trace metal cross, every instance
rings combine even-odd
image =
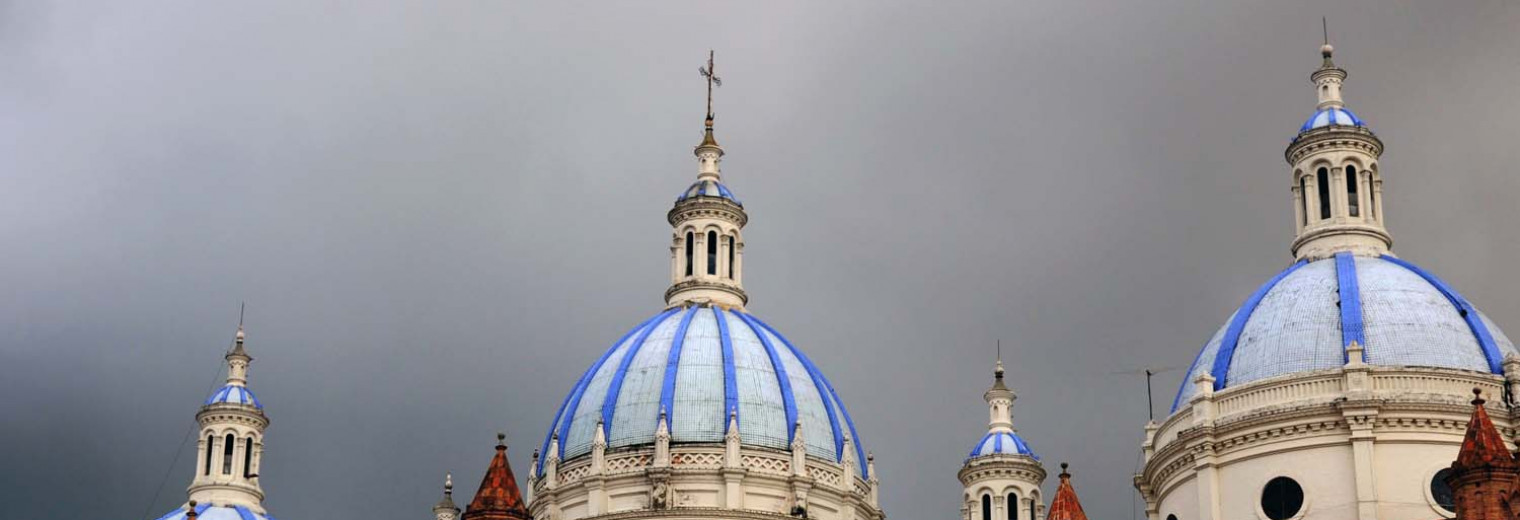
[[[699,67],[699,72],[703,77],[707,79],[708,88],[707,101],[707,119],[712,120],[714,116],[712,106],[713,89],[715,86],[720,87],[722,83],[721,78],[715,75],[714,58],[714,52],[710,49],[709,59],[705,67]]]

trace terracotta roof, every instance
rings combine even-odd
[[[1088,520],[1070,481],[1070,475],[1067,471],[1067,463],[1061,463],[1062,472],[1059,476],[1060,482],[1054,498],[1049,507],[1046,520]]]
[[[504,435],[498,434],[498,442],[495,455],[484,477],[479,490],[463,515],[463,520],[505,520],[510,519],[529,520],[530,516],[527,510],[507,459]]]
[[[1481,397],[1481,391],[1474,388],[1475,398],[1472,402],[1475,407],[1465,435],[1461,450],[1452,468],[1458,470],[1485,468],[1497,468],[1518,469],[1520,465],[1505,445],[1503,438],[1492,422],[1483,405],[1485,401]]]

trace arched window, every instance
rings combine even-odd
[[[706,273],[709,275],[717,275],[717,265],[718,256],[717,252],[718,246],[718,240],[716,231],[709,231],[707,234],[707,242],[706,246],[707,252],[707,258]]]
[[[981,516],[982,520],[992,520],[992,507],[990,495],[983,495],[981,501]]]
[[[1006,498],[1007,520],[1018,520],[1018,503],[1019,503],[1017,495],[1009,493]]]
[[[1178,520],[1175,514],[1170,514],[1167,516],[1167,520]]]
[[[1451,468],[1443,468],[1436,472],[1433,476],[1430,483],[1430,489],[1431,495],[1437,505],[1446,511],[1455,513],[1455,499],[1453,491],[1445,480],[1451,475]]]
[[[1300,176],[1299,181],[1299,192],[1303,206],[1300,226],[1307,226],[1310,209],[1308,205],[1308,196],[1306,184],[1307,182],[1307,176]]]
[[[735,253],[736,246],[734,238],[731,234],[725,237],[728,247],[728,278],[732,280],[735,278]]]
[[[1327,168],[1322,167],[1317,170],[1317,179],[1320,215],[1320,219],[1328,219],[1331,215],[1329,178]]]
[[[213,459],[214,461],[214,444],[215,436],[208,434],[206,441],[206,447],[204,467],[204,474],[209,475],[211,470]]]
[[[687,232],[685,239],[685,264],[684,271],[685,276],[690,276],[693,274],[694,244],[694,234],[691,232]]]
[[[254,450],[254,438],[251,436],[246,439],[244,454],[243,478],[249,478],[252,474],[252,454]]]
[[[224,438],[223,461],[222,474],[231,474],[235,441],[235,437],[230,433]]]
[[[1349,165],[1346,168],[1347,191],[1348,195],[1349,215],[1355,217],[1360,216],[1359,208],[1360,204],[1358,192],[1359,178],[1355,166]]]

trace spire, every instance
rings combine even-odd
[[[1059,476],[1060,482],[1054,498],[1049,507],[1046,520],[1088,520],[1070,481],[1071,476],[1068,471],[1068,464],[1064,462],[1061,465],[1062,471]]]
[[[998,355],[994,367],[994,381],[992,385],[984,394],[984,398],[989,408],[989,432],[1013,432],[1011,407],[1018,396],[1005,384],[1004,376],[1005,372],[1000,353],[1001,349],[999,340]]]
[[[506,456],[505,434],[497,433],[498,442],[495,454],[483,479],[480,487],[463,516],[464,520],[504,520],[508,519],[531,520]]]
[[[446,473],[443,498],[434,506],[433,511],[437,520],[452,520],[456,518],[461,511],[452,499],[453,482],[451,473]]]
[[[1481,396],[1481,389],[1474,388],[1475,397],[1472,401],[1474,408],[1458,457],[1452,465],[1453,471],[1466,472],[1475,470],[1494,469],[1506,470],[1511,472],[1520,471],[1520,464],[1506,447],[1502,436],[1492,422],[1483,405],[1486,401]]]
[[[1320,49],[1323,61],[1319,69],[1311,74],[1311,79],[1317,86],[1319,97],[1318,108],[1344,107],[1344,103],[1341,97],[1341,85],[1347,76],[1346,71],[1336,66],[1332,59],[1334,48],[1329,42],[1327,21],[1322,17],[1324,32],[1324,42]]]
[[[723,83],[715,72],[714,53],[710,52],[707,64],[698,69],[707,84],[707,113],[704,121],[703,140],[692,150],[699,163],[697,180],[678,197],[674,207],[667,213],[667,219],[674,228],[671,252],[672,284],[666,292],[666,301],[669,306],[713,303],[725,308],[742,308],[748,298],[742,287],[742,258],[743,242],[739,232],[748,221],[741,203],[721,181],[720,162],[725,153],[714,137],[713,89]]]
[[[247,352],[245,348],[245,334],[243,326],[243,311],[241,307],[239,321],[235,335],[233,348],[225,354],[224,358],[228,365],[227,385],[247,386],[247,368],[253,359]]]

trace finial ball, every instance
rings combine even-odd
[[[1472,390],[1475,397],[1470,403],[1476,406],[1480,406],[1487,402],[1484,400],[1481,395],[1482,390],[1476,387]]]
[[[1334,49],[1332,45],[1327,43],[1322,46],[1320,50],[1323,57],[1328,58],[1332,56]]]

